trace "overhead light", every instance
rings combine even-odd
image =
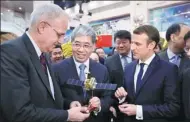
[[[68,14],[72,13],[71,12],[71,10],[69,8],[64,11]]]
[[[3,15],[3,13],[0,14]]]
[[[19,10],[22,10],[22,7],[19,7]]]
[[[9,12],[10,12],[10,9],[6,10]]]

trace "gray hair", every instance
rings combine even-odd
[[[31,14],[30,23],[30,27],[32,27],[32,26],[37,24],[42,18],[45,18],[47,20],[52,20],[56,19],[60,17],[65,17],[69,19],[69,16],[64,12],[62,8],[55,4],[51,3],[47,4],[46,4],[38,6]]]
[[[94,30],[89,26],[85,25],[80,25],[74,29],[71,35],[71,42],[73,42],[74,41],[76,37],[81,36],[90,36],[92,39],[92,43],[95,44],[96,42],[96,34]]]

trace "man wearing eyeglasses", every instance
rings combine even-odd
[[[82,121],[89,117],[89,114],[86,107],[78,107],[72,108],[68,110],[64,110],[64,105],[71,103],[67,100],[63,99],[60,89],[54,77],[53,73],[49,64],[45,53],[50,53],[57,43],[63,39],[68,26],[68,15],[58,6],[54,4],[46,4],[48,5],[43,5],[33,11],[31,15],[29,30],[20,37],[14,40],[8,41],[2,44],[1,45],[1,71],[0,94],[0,121],[3,122],[54,122],[77,121]]]
[[[86,91],[83,87],[68,85],[64,83],[71,79],[81,80],[81,83],[87,79],[87,73],[90,73],[92,77],[96,78],[97,82],[101,83],[105,83],[108,82],[108,73],[107,68],[103,65],[89,58],[95,47],[96,39],[96,35],[92,28],[88,26],[84,25],[81,25],[76,28],[73,31],[71,35],[72,48],[73,56],[70,58],[65,59],[59,63],[55,64],[53,68],[55,72],[61,88],[62,93],[64,97],[71,100],[72,101],[80,101],[74,103],[70,106],[67,107],[81,106],[90,105],[94,106],[97,109],[91,113],[91,116],[84,122],[110,122],[109,117],[109,107],[111,103],[110,96],[109,92],[98,90],[94,90],[93,92],[93,96],[91,91]]]

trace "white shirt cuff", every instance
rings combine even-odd
[[[143,120],[143,114],[142,105],[137,105],[136,114],[136,119],[139,120]]]

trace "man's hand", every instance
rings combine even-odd
[[[68,120],[66,121],[83,121],[90,116],[90,114],[87,109],[87,107],[74,107],[68,110]]]
[[[127,96],[128,93],[127,93],[123,87],[121,87],[117,89],[115,93],[115,97],[119,99],[123,99],[122,98]]]
[[[121,105],[119,105],[119,110],[123,113],[129,116],[137,115],[136,114],[136,112],[137,106],[133,104],[129,104],[125,103]]]
[[[116,110],[112,105],[109,109],[112,113],[114,117],[118,117],[117,116]]]
[[[98,97],[94,97],[89,100],[89,105],[90,105],[96,108],[99,108],[101,105],[100,99]]]
[[[71,101],[70,108],[77,107],[81,107],[81,106],[80,102],[76,101],[73,101],[72,103]]]

